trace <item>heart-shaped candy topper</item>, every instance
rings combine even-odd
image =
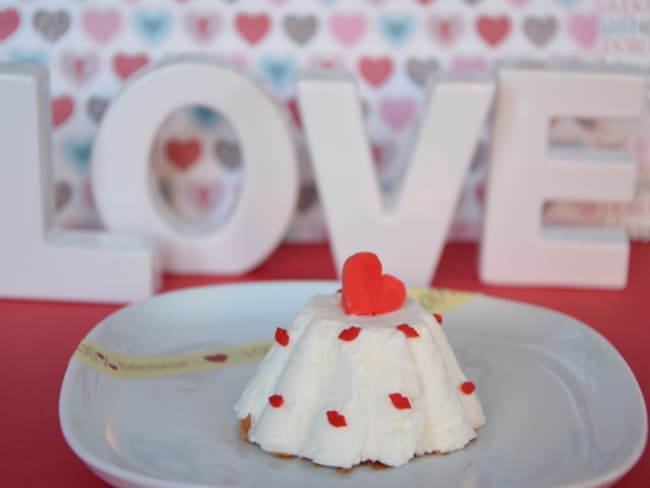
[[[399,309],[406,299],[406,289],[404,284],[396,278],[390,275],[382,274],[382,266],[380,260],[374,253],[362,252],[350,256],[343,265],[343,281],[341,302],[345,314],[370,315],[386,313]]]

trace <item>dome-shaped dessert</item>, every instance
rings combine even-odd
[[[366,461],[378,462],[390,466],[400,466],[416,455],[449,452],[463,447],[477,436],[476,429],[486,421],[474,391],[474,386],[463,374],[438,321],[415,300],[404,296],[395,310],[373,314],[378,302],[365,307],[362,315],[349,313],[350,308],[358,311],[358,291],[366,287],[365,281],[355,290],[348,290],[350,273],[344,269],[343,293],[316,296],[300,309],[290,325],[276,330],[275,342],[235,407],[244,437],[269,452],[306,458],[323,465],[347,468]],[[345,266],[358,256],[369,256],[365,253],[351,257]],[[371,287],[374,294],[386,291]]]

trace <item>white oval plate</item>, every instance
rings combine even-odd
[[[353,487],[436,486],[472,487],[607,486],[627,472],[641,456],[647,437],[647,416],[639,386],[625,361],[605,339],[585,325],[556,311],[479,295],[445,316],[443,327],[465,372],[475,383],[488,420],[475,443],[462,450],[442,457],[428,456],[415,459],[404,467],[377,471],[364,466],[345,474],[312,465],[309,461],[276,459],[238,437],[233,405],[258,365],[248,364],[181,376],[147,379],[114,379],[72,358],[65,376],[60,397],[60,419],[64,436],[75,453],[100,477],[117,487],[237,486],[318,487],[336,485]],[[272,282],[205,287],[163,294],[123,309],[108,317],[90,332],[87,339],[121,354],[153,355],[191,353],[272,338],[276,326],[288,323],[297,309],[313,294],[335,292],[338,282]]]

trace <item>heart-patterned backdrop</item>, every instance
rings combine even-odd
[[[299,158],[301,183],[299,203],[286,239],[296,241],[323,241],[327,235],[295,99],[294,80],[297,70],[311,67],[345,69],[355,78],[364,105],[367,126],[381,189],[389,193],[400,177],[414,132],[425,84],[440,71],[478,71],[490,69],[499,59],[515,59],[630,63],[648,71],[650,63],[650,1],[609,0],[329,0],[182,0],[163,2],[143,0],[92,1],[16,0],[0,3],[0,60],[37,63],[50,67],[52,99],[53,147],[57,225],[66,228],[100,228],[89,181],[94,132],[108,106],[135,72],[178,55],[197,52],[236,64],[261,81],[291,114]],[[223,223],[236,203],[246,161],[242,160],[236,133],[220,114],[205,107],[185,107],[169,116],[152,147],[151,163],[163,200],[179,218],[200,225]],[[625,225],[634,239],[650,238],[650,122],[622,123],[600,120],[560,119],[551,124],[551,137],[556,145],[623,146],[634,152],[640,161],[637,195],[631,204],[617,205],[548,203],[544,213],[548,222]],[[477,239],[482,206],[488,124],[477,150],[455,218],[451,236],[456,239]],[[20,162],[5,162],[1,170],[10,174],[10,165]]]

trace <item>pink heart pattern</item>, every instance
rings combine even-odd
[[[585,15],[576,13],[569,17],[569,32],[574,41],[583,48],[589,50],[593,48],[596,42],[598,34],[598,18],[596,15],[592,14]]]
[[[81,23],[83,28],[90,38],[99,43],[104,44],[110,42],[118,33],[122,26],[122,15],[120,11],[114,8],[105,10],[89,8],[81,13]]]
[[[459,14],[445,16],[433,14],[429,17],[428,22],[429,29],[432,39],[439,45],[443,47],[449,46],[459,39],[462,34],[463,28],[463,19]]]
[[[614,2],[600,2],[509,0],[468,0],[452,2],[417,0],[402,3],[397,12],[387,0],[369,0],[359,3],[325,0],[301,3],[296,0],[221,0],[176,0],[152,9],[137,0],[118,2],[60,2],[54,7],[46,0],[27,0],[0,5],[0,60],[41,62],[48,64],[53,85],[52,114],[55,166],[65,168],[71,167],[63,143],[81,132],[87,137],[93,134],[111,101],[137,72],[162,60],[165,55],[204,53],[215,55],[261,81],[261,60],[273,55],[293,64],[297,73],[304,69],[348,71],[357,84],[381,188],[389,192],[400,170],[428,82],[446,71],[486,71],[497,61],[511,55],[540,57],[623,56],[645,68],[650,55],[650,12],[632,12],[629,25],[623,27]],[[179,110],[161,127],[151,163],[160,173],[160,188],[170,206],[181,200],[196,210],[183,209],[184,216],[227,214],[216,207],[233,206],[241,184],[246,152],[228,121],[208,107],[190,107],[194,110]],[[293,240],[323,239],[326,233],[313,180],[301,181],[305,197],[289,234]],[[97,224],[90,198],[70,198],[91,192],[86,179],[68,182],[57,190],[59,214],[75,223]],[[310,165],[309,152],[305,145],[300,111],[292,74],[283,90],[267,84],[284,107],[295,136],[301,165]],[[165,142],[196,140],[202,149],[199,158],[176,148],[166,155]],[[482,205],[482,163],[480,158],[470,191],[463,192],[476,205]],[[650,134],[637,137],[643,148],[637,155],[641,161],[650,161]],[[237,163],[225,156],[227,147],[240,148]],[[386,28],[386,16],[401,20]],[[465,220],[454,228],[468,229]],[[406,31],[408,42],[398,42]],[[469,226],[479,224],[473,216]],[[580,130],[593,130],[579,124]]]
[[[409,97],[386,97],[379,100],[379,109],[382,119],[389,127],[398,132],[404,130],[410,123],[415,113],[416,103],[414,99]]]
[[[203,44],[210,42],[219,32],[222,23],[220,15],[215,11],[204,13],[189,11],[185,17],[185,22],[187,30],[189,36],[197,42]]]
[[[99,66],[99,56],[94,52],[78,53],[69,51],[63,53],[61,57],[61,70],[64,77],[70,80],[74,83],[81,85],[90,82],[97,73]]]
[[[344,47],[351,47],[358,43],[365,34],[367,25],[366,17],[362,14],[335,14],[330,17],[329,28],[334,39]]]

